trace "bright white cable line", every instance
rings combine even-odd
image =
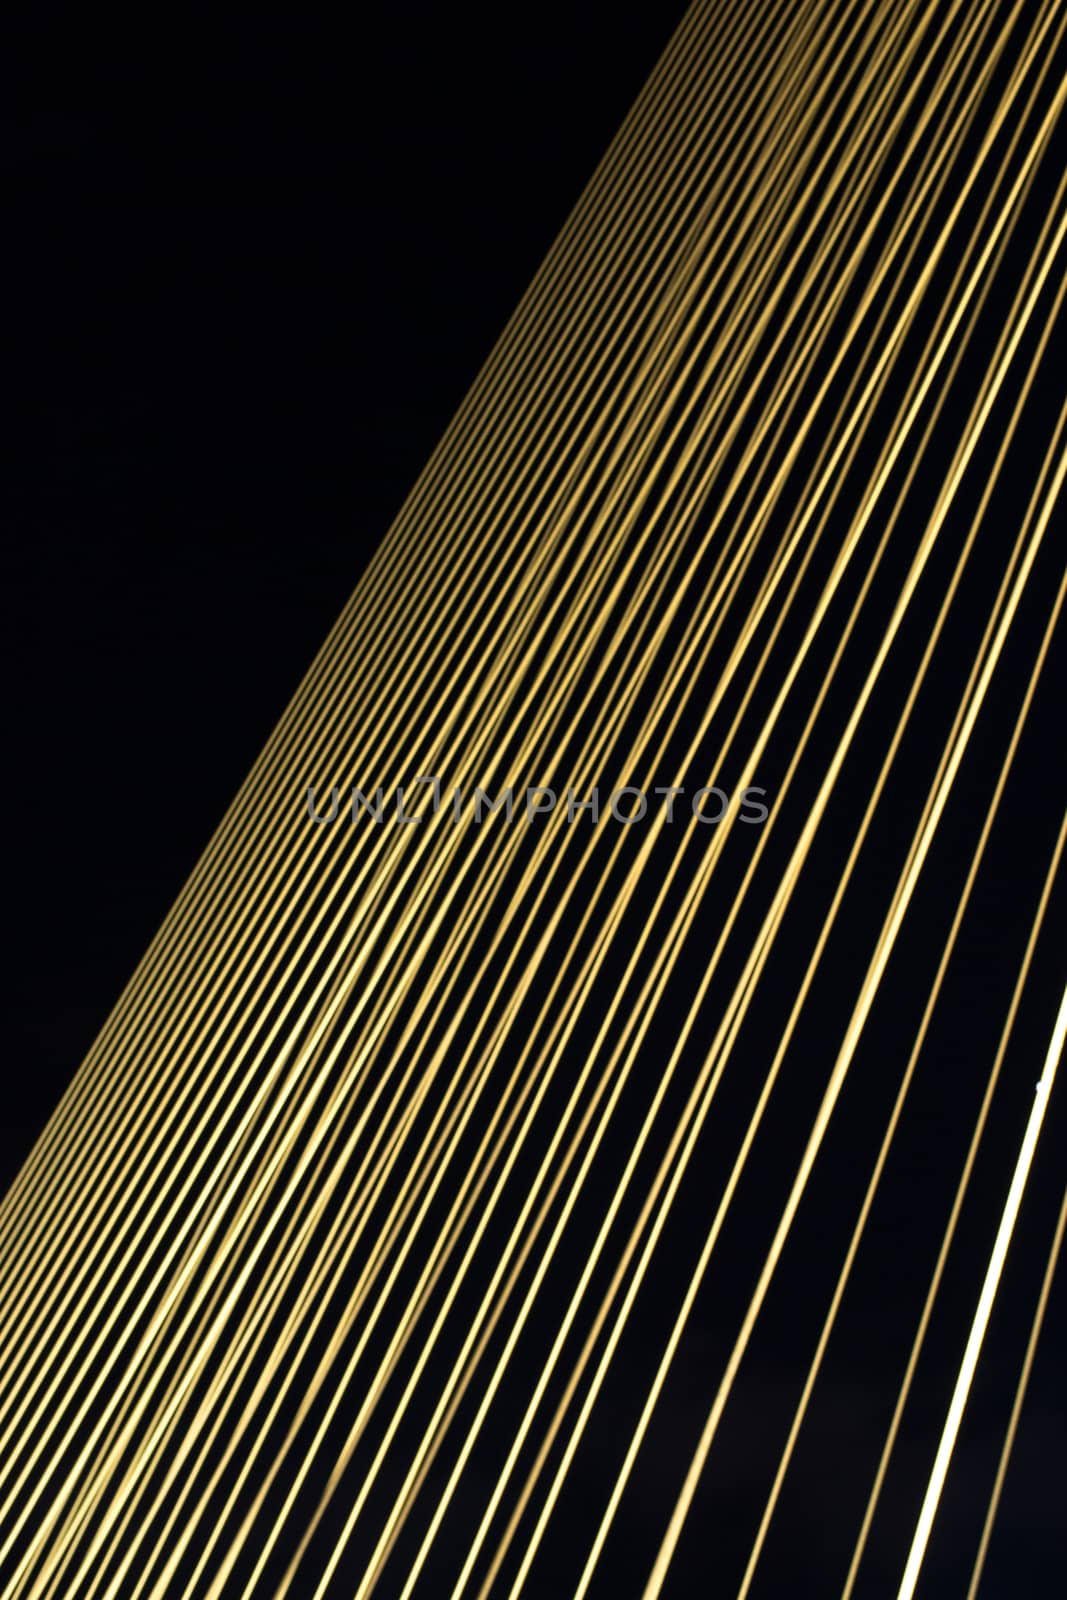
[[[988,1548],[1022,1410],[1051,1289],[1057,1268],[1067,1222],[1067,1189],[1065,1189],[1057,1224],[1047,1261],[1045,1272],[1000,1457],[966,1600],[975,1600],[981,1580]]]
[[[910,1600],[914,1594],[948,1468],[956,1441],[1009,1247],[1067,1033],[1067,991],[1065,987],[1042,1073],[1035,1090],[1035,1095],[951,1401],[898,1593],[898,1600]]]

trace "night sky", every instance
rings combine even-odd
[[[3,110],[2,158],[9,195],[4,360],[13,413],[7,437],[4,629],[15,679],[8,755],[28,837],[13,863],[14,1027],[0,1175],[13,1176],[180,888],[662,50],[685,6],[546,4],[514,27],[476,6],[375,8],[353,28],[293,15],[191,23],[185,15],[44,26],[25,56],[21,104]]]
[[[522,13],[414,5],[379,11],[344,29],[294,13],[233,24],[145,14],[122,28],[49,19],[26,53],[21,98],[5,106],[1,152],[10,195],[4,357],[13,414],[7,432],[4,634],[11,653],[9,919],[14,938],[0,1180],[13,1178],[686,8],[682,4],[546,4]],[[849,1351],[828,1377],[769,1548],[769,1594],[829,1595],[854,1537],[907,1332],[914,1322],[1063,809],[1061,704],[1067,654],[1060,636],[931,1050],[933,1055],[848,1315]],[[804,1215],[827,1253],[786,1263],[682,1544],[671,1596],[706,1595],[717,1560],[736,1583],[732,1508],[745,1530],[766,1489],[764,1428],[779,1430],[806,1366],[981,816],[980,806],[941,839],[870,1046],[871,1070],[841,1107],[854,1136],[835,1145]],[[924,1596],[963,1596],[1063,1184],[1067,1085],[1062,1083],[935,1538]],[[937,1324],[858,1596],[893,1595],[1020,1133],[1018,1095],[997,1115],[944,1296],[954,1313]],[[983,1600],[1059,1592],[1067,1569],[1062,1528],[1067,1412],[1062,1382],[1067,1292],[1054,1292],[982,1592]],[[629,1527],[608,1568],[620,1596],[640,1592],[627,1551],[654,1545],[734,1333],[706,1298],[637,1479],[648,1526]],[[989,741],[974,794],[989,793],[1062,558],[1062,527],[991,701]],[[1062,983],[1067,911],[1060,882],[1008,1064],[1024,1076],[1044,1052]],[[750,1290],[796,1154],[783,1133],[781,1171],[725,1246],[715,1294],[740,1304]],[[784,1006],[837,872],[854,811],[846,807],[801,896],[802,916],[770,988]],[[808,1025],[813,1062],[862,975],[862,905],[842,929]],[[879,915],[916,819],[905,808],[887,822],[861,889]],[[1036,460],[1024,439],[1001,489],[1004,526],[1029,492]],[[999,571],[993,551],[957,624],[962,661]],[[809,1121],[826,1074],[821,1065],[784,1112]],[[882,750],[869,742],[856,752],[855,793],[864,795]],[[935,684],[931,728],[947,717],[960,687],[948,674]],[[933,759],[920,737],[909,761],[917,796]],[[907,690],[906,663],[886,687],[886,716]],[[642,1337],[651,1353],[663,1342],[654,1302]],[[774,1005],[752,1027],[770,1043],[780,1016]],[[1061,400],[1050,380],[1035,403],[1048,416]],[[697,948],[682,962],[682,986],[701,970]],[[666,1261],[664,1305],[683,1279]],[[972,396],[965,371],[952,422]],[[685,1203],[700,1212],[700,1172]]]

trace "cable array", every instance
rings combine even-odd
[[[878,1306],[879,1370],[864,1372],[872,1425],[852,1442],[817,1592],[862,1593],[874,1546],[903,1600],[958,1555],[937,1543],[938,1518],[999,1296],[1036,1298],[1017,1387],[960,1570],[979,1594],[1065,1224],[1041,1220],[1067,1008],[1059,950],[1067,814],[1042,779],[1043,735],[1062,658],[1067,405],[1060,385],[1067,197],[1063,150],[1067,14],[1060,0],[696,0],[0,1208],[0,1586],[25,1600],[186,1597],[633,1594],[780,1592],[812,1472]],[[882,1313],[902,1213],[908,1264]],[[1013,899],[990,961],[988,928],[1008,882]],[[1036,1278],[1023,1234],[1054,1239]],[[936,1445],[913,1414],[938,1410]],[[908,1196],[918,1165],[929,1210]]]

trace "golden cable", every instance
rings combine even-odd
[[[746,1600],[778,1497],[835,1322],[837,1314],[886,1163],[943,980],[999,808],[1036,686],[1067,592],[1067,578],[1059,589],[1044,635],[974,853],[917,1033],[890,1116],[809,1370],[739,1590],[737,1600]],[[1024,402],[1021,395],[994,465],[994,474],[1000,464]],[[1048,878],[1053,878],[1066,837],[1062,833]],[[1040,359],[1053,325],[1050,319],[1034,366]],[[924,655],[923,669],[936,636],[936,630]],[[1039,929],[1045,902],[1041,900],[1036,925]],[[978,523],[976,519],[969,539],[977,533]]]
[[[507,1466],[467,1527],[455,1586],[523,1588],[736,1040],[783,942],[779,936],[864,708],[980,446],[1058,257],[1057,197],[1034,245],[1016,232],[1061,109],[1062,7],[955,0],[936,14],[910,0],[767,0],[749,17],[742,5],[694,7],[208,847],[1,1211],[0,1583],[33,1600],[258,1590],[266,1583],[370,1594],[405,1538],[404,1599],[425,1588],[437,1535],[472,1515],[470,1472],[489,1420]],[[740,776],[717,834],[690,818],[669,856],[662,814],[639,829],[497,826],[469,835],[471,784],[555,783],[691,781],[695,763],[714,783],[727,765]],[[866,1014],[1035,564],[1059,483],[1048,455],[931,789],[853,1018]],[[315,830],[299,791],[410,780],[413,770],[461,783],[468,823]],[[940,485],[920,479],[1009,246],[1025,267],[992,357],[978,356],[974,398]],[[791,750],[780,800],[822,775],[806,819],[778,810],[746,851],[736,798],[786,736]],[[939,618],[946,615],[1047,346],[1055,311],[1045,322],[958,558]],[[725,898],[709,969],[675,1012],[673,1001],[714,883]],[[743,1583],[748,1584],[863,1226],[847,1254]],[[832,903],[838,905],[941,628],[938,621]],[[733,1198],[782,1056],[778,1050],[712,1225],[711,1243]],[[823,776],[808,753],[831,708],[848,724]],[[845,651],[872,661],[851,715],[838,687]],[[934,505],[909,556],[902,508],[919,483]],[[716,1042],[693,1078],[686,1046],[713,1001]],[[635,1073],[655,1040],[669,1064],[649,1100]],[[856,626],[869,600],[891,611],[881,645]],[[490,580],[480,591],[466,580],[464,546],[475,537]],[[529,1508],[537,1523],[509,1577],[502,1564]],[[573,1340],[562,1400],[540,1415]],[[921,1551],[940,1489],[933,1479],[914,1549]],[[770,1282],[790,1205],[759,1277]],[[812,698],[799,742],[785,730]],[[344,1485],[334,1529],[322,1517]]]
[[[557,1472],[550,1495],[550,1499],[557,1491],[562,1475],[571,1456],[574,1448],[581,1433],[583,1424],[582,1419],[588,1415],[588,1409],[591,1399],[595,1394],[598,1388],[604,1373],[606,1362],[610,1357],[610,1352],[613,1345],[616,1341],[624,1319],[624,1315],[620,1312],[620,1317],[617,1321],[609,1343],[608,1350],[602,1359],[586,1399],[583,1405],[582,1414],[572,1430],[571,1438],[564,1456],[563,1462]],[[867,819],[873,812],[873,807],[881,788],[881,785],[888,770],[888,764],[892,757],[893,752],[899,739],[900,733],[907,715],[908,708],[906,706],[901,722],[898,726],[898,732],[894,735],[894,739],[891,745],[889,757],[883,767],[883,771],[871,802],[868,808]],[[794,757],[794,763],[797,761],[805,746],[808,731],[813,724],[814,712],[798,742],[796,753]],[[634,1243],[636,1243],[636,1235],[628,1248],[620,1263],[620,1267],[617,1271],[616,1276],[613,1280],[610,1293],[614,1292],[616,1285],[619,1280],[619,1273],[627,1258]],[[909,698],[909,707],[922,679],[924,668],[922,665],[917,676],[915,685]],[[865,829],[867,818],[861,828],[860,833],[857,838],[857,843],[853,846],[853,850],[850,855],[850,860],[854,859],[858,846],[862,839]],[[935,627],[934,633],[927,647],[927,651],[924,657],[924,664],[927,658],[936,638],[938,629]],[[579,1368],[584,1362],[591,1349],[591,1335],[589,1344],[584,1348]],[[962,566],[959,566],[953,580],[954,586],[962,570]],[[973,542],[973,538],[977,531],[977,524],[972,530],[968,545]],[[788,773],[786,779],[783,783],[783,794],[788,786]],[[842,643],[839,649],[842,648],[848,631],[851,626],[851,618],[849,628],[846,628],[846,634],[842,639]],[[823,942],[823,936],[821,936],[816,948],[820,950]],[[650,1194],[650,1198],[655,1195],[656,1184],[654,1184]],[[601,1314],[598,1315],[597,1323],[594,1325],[594,1329],[600,1325]],[[632,1289],[627,1298],[627,1304],[631,1303]],[[739,899],[744,893],[744,883],[739,893]],[[526,1490],[520,1499],[520,1505],[525,1498]],[[822,701],[820,696],[820,702],[818,702],[814,711],[818,711],[818,705]],[[853,614],[853,620],[858,612],[855,608]],[[966,560],[966,548],[962,559]],[[760,849],[765,841],[761,840]],[[947,605],[949,596],[946,600],[945,605]],[[793,763],[789,771],[793,770]],[[649,1203],[646,1200],[646,1209]],[[528,1546],[528,1555],[531,1553]],[[568,1395],[570,1392],[570,1387],[568,1387]],[[941,615],[944,616],[944,608]],[[578,1592],[581,1593],[581,1585]],[[746,874],[746,884],[748,880]],[[542,1522],[544,1514],[542,1512]],[[519,1570],[525,1570],[525,1562],[524,1568]],[[920,456],[921,452],[922,447],[920,447]],[[827,685],[824,686],[824,692]],[[541,1520],[538,1525],[541,1526]],[[519,1509],[517,1506],[516,1513]],[[495,1562],[494,1569],[490,1569],[495,1571]],[[536,1532],[534,1537],[536,1540]]]
[[[1067,467],[1067,456],[1059,464],[1050,495],[1038,518],[1024,562],[1017,576],[957,743],[944,778],[928,799],[928,812],[924,818],[873,958],[859,1003],[854,1010],[837,1061],[758,1284],[700,1438],[645,1590],[649,1598],[659,1593],[735,1373],[826,1128],[837,1099],[859,1033],[871,1003],[873,973],[876,982],[885,965],[931,835],[944,805],[947,788],[960,760],[1017,603],[1018,596],[1030,570],[1039,540],[1047,527],[1053,501]],[[698,1282],[699,1267],[691,1286]]]
[[[740,1155],[737,1165],[731,1178],[730,1184],[727,1189],[727,1203],[737,1178],[743,1166],[754,1130],[762,1113],[766,1100],[781,1053],[782,1046],[780,1046],[776,1060],[771,1069],[771,1073],[765,1085],[755,1114]],[[602,1544],[604,1535],[609,1524],[613,1506],[617,1503],[617,1492],[610,1505],[600,1529],[597,1539],[594,1544],[594,1548],[586,1567],[585,1581],[587,1581],[592,1569],[592,1565],[595,1561],[597,1552]],[[643,1423],[635,1434],[628,1460],[632,1459],[632,1454],[642,1430]],[[817,945],[813,962],[818,956],[824,941],[824,936],[820,934],[820,939]],[[715,1229],[717,1229],[725,1208],[721,1206],[719,1214],[716,1220]],[[879,788],[885,776],[885,766],[879,782]],[[802,993],[806,992],[808,979],[806,980]],[[579,1594],[584,1589],[584,1582],[579,1588]],[[627,1469],[625,1465],[623,1471],[624,1477]],[[832,917],[833,908],[832,906],[830,916]],[[603,1371],[603,1362],[600,1370]],[[617,1487],[621,1487],[621,1481]],[[844,886],[842,882],[841,889]],[[665,1366],[661,1371],[665,1370]],[[598,1379],[600,1374],[598,1371]]]

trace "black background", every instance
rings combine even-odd
[[[145,12],[118,25],[48,18],[27,52],[19,104],[9,103],[2,152],[15,225],[9,230],[4,364],[13,373],[3,619],[14,679],[7,741],[21,838],[9,864],[13,1008],[0,1181],[11,1179],[109,1011],[684,12],[681,3],[603,5],[588,0],[508,14],[469,5],[362,8],[346,23],[286,13],[204,21]]]
[[[359,13],[343,26],[295,13],[201,22],[147,11],[118,27],[46,16],[5,119],[2,151],[9,206],[3,357],[12,407],[7,433],[4,635],[10,651],[8,920],[13,948],[0,1181],[13,1177],[485,358],[685,9],[683,5],[572,3],[516,10],[411,5]],[[1064,1327],[1063,1295],[1049,1321],[1029,1431],[1021,1440],[983,1595],[1056,1592],[1065,1408],[1047,1359]],[[1020,1305],[1001,1315],[1005,1369],[984,1372],[970,1452],[959,1460],[938,1559],[951,1595],[963,1591],[1051,1228],[1061,1171],[1042,1177]],[[837,1522],[842,1496],[858,1494],[849,1448],[862,1437],[865,1463],[882,1420],[860,1370],[845,1374],[829,1399],[830,1430],[812,1446],[802,1518],[785,1529],[797,1563],[774,1569],[784,1592],[819,1594],[820,1545],[852,1538]],[[672,1499],[690,1430],[726,1353],[707,1332],[706,1367],[687,1368],[692,1415],[666,1418],[663,1451],[647,1469]],[[750,1433],[774,1414],[797,1372],[776,1369],[777,1348],[759,1356],[741,1410]],[[724,1454],[716,1501],[749,1513],[761,1441],[737,1436]],[[1022,906],[988,907],[987,927],[1022,929],[1045,864],[1050,805],[1036,858],[1016,834]],[[942,1372],[954,1375],[973,1286],[1002,1196],[988,1191]],[[944,1413],[944,1384],[920,1398],[914,1497]],[[1046,951],[1028,1044],[1040,1050],[1061,975]],[[894,1593],[903,1556],[898,1539],[876,1549],[868,1593]],[[963,1067],[990,1045],[988,1019],[968,1029],[964,996],[955,1047]],[[975,982],[1011,981],[992,932],[974,960]],[[908,1195],[944,1197],[956,1176],[930,1158]],[[868,1296],[871,1371],[879,1370],[882,1307],[875,1285]],[[950,1086],[931,1111],[958,1134]],[[952,1550],[952,1505],[961,1506],[969,1543]],[[693,1593],[706,1593],[703,1563],[693,1562]],[[845,1165],[827,1179],[832,1212]],[[1050,742],[1062,731],[1045,706]],[[894,1526],[910,1531],[910,1503]]]

